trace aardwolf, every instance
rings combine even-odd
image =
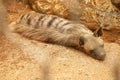
[[[82,24],[80,23],[76,23],[72,21],[67,20],[54,15],[49,15],[37,13],[33,11],[26,13],[21,15],[20,18],[16,21],[11,23],[10,26],[11,30],[20,34],[23,36],[24,36],[31,39],[40,41],[45,42],[55,43],[67,46],[76,47],[74,48],[81,49],[81,47],[84,51],[93,57],[100,60],[104,60],[104,59],[106,55],[104,48],[103,40],[99,37],[102,36],[102,29],[101,27],[99,28],[94,32],[93,32],[86,27]]]

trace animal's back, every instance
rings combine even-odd
[[[36,29],[40,28],[41,27],[52,29],[54,29],[58,31],[63,33],[67,33],[71,31],[83,33],[86,34],[84,33],[92,34],[92,32],[87,28],[83,25],[79,23],[75,23],[71,21],[61,18],[57,16],[53,15],[40,14],[33,11],[30,12],[25,14],[23,14],[17,21],[18,24],[27,24],[27,25],[32,27]]]

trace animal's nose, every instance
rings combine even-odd
[[[97,59],[104,60],[106,56],[106,53],[104,52],[99,52],[101,53],[97,54]]]
[[[102,48],[97,48],[99,49],[90,50],[91,56],[95,58],[100,60],[104,60],[106,56],[106,53],[104,49]]]

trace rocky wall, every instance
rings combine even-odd
[[[61,17],[67,18],[67,19],[79,21],[85,24],[89,27],[93,27],[94,28],[100,25],[104,27],[106,29],[114,29],[112,28],[120,29],[120,13],[119,9],[114,6],[111,1],[112,0],[68,0],[70,1],[66,0],[29,0],[28,2],[32,9],[38,12],[48,14],[52,14],[57,15]],[[114,1],[114,3],[115,3],[117,4],[118,3]]]

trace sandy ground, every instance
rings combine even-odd
[[[92,58],[84,53],[80,51],[70,48],[54,44],[49,44],[35,41],[24,38],[19,35],[14,33],[9,32],[4,36],[0,37],[0,80],[120,80],[119,75],[120,67],[119,69],[120,49],[120,45],[116,43],[110,43],[107,39],[111,36],[106,33],[104,36],[109,36],[104,38],[106,42],[105,43],[105,49],[107,53],[106,59],[103,61],[96,60]],[[14,11],[16,12],[10,10],[9,13],[10,14],[9,18],[9,22],[14,21],[18,16],[17,11]],[[114,40],[119,39],[115,37]],[[117,37],[119,36],[118,34]]]

